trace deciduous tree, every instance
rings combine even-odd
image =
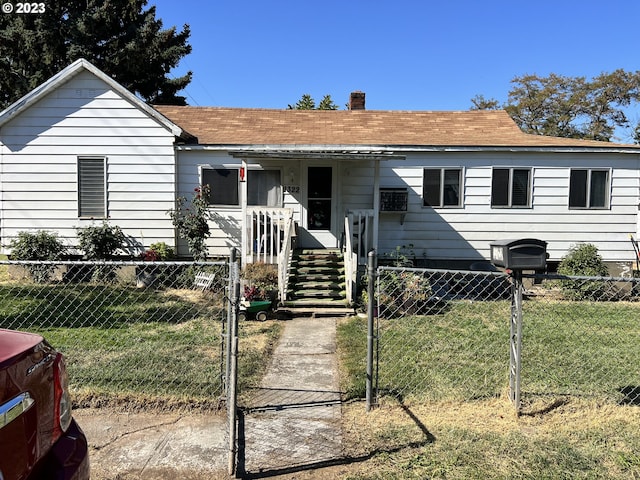
[[[633,129],[625,111],[630,106],[637,103],[640,98],[640,72],[627,72],[620,69],[610,73],[603,73],[589,80],[584,77],[568,77],[552,73],[548,76],[526,75],[515,77],[511,82],[513,86],[509,93],[507,102],[501,106],[497,100],[478,95],[472,101],[472,109],[487,109],[504,108],[524,132],[534,134],[608,141],[612,140],[615,131],[620,128]]]

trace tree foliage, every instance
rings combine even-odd
[[[190,32],[188,24],[180,32],[174,27],[163,29],[162,21],[156,18],[156,6],[145,9],[148,0],[69,0],[65,2],[53,1],[47,2],[44,13],[27,15],[11,14],[0,15],[0,107],[4,108],[79,58],[85,58],[114,78],[125,87],[150,103],[165,104],[186,104],[185,98],[176,94],[191,81],[191,72],[177,78],[169,78],[168,74],[192,48],[188,43]]]
[[[640,72],[629,72],[619,69],[611,73],[603,73],[589,80],[584,77],[570,77],[559,75],[553,73],[546,77],[535,75],[525,75],[514,78],[511,82],[513,86],[509,93],[507,102],[502,105],[496,100],[479,95],[472,99],[472,109],[489,109],[504,108],[524,132],[534,134],[605,141],[611,141],[617,128],[636,127],[634,138],[637,144],[640,138],[640,128],[631,125],[624,109],[640,101]]]
[[[309,94],[303,94],[300,100],[294,105],[289,104],[287,109],[304,110],[337,110],[338,106],[334,103],[330,95],[325,95],[320,102],[317,107],[315,101]]]

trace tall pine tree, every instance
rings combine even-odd
[[[45,3],[45,12],[27,15],[11,14],[0,15],[0,108],[4,108],[71,63],[79,58],[85,58],[147,102],[159,104],[186,104],[185,98],[176,94],[191,82],[191,72],[178,78],[169,78],[168,73],[192,50],[188,42],[190,31],[188,24],[180,31],[173,27],[164,30],[162,21],[156,18],[155,6],[145,9],[148,0],[53,0]]]

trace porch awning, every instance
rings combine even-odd
[[[357,151],[311,150],[270,149],[245,149],[241,150],[233,150],[229,151],[230,155],[237,158],[255,158],[278,159],[290,160],[311,159],[340,160],[344,161],[369,160],[404,160],[406,156],[387,151]]]

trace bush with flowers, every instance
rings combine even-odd
[[[177,231],[179,236],[187,241],[188,248],[195,261],[206,261],[207,255],[206,239],[210,236],[210,231],[208,222],[211,217],[208,207],[208,201],[210,190],[207,184],[203,186],[195,188],[192,200],[189,205],[185,197],[178,197],[176,201],[176,208],[168,212],[173,224]]]

